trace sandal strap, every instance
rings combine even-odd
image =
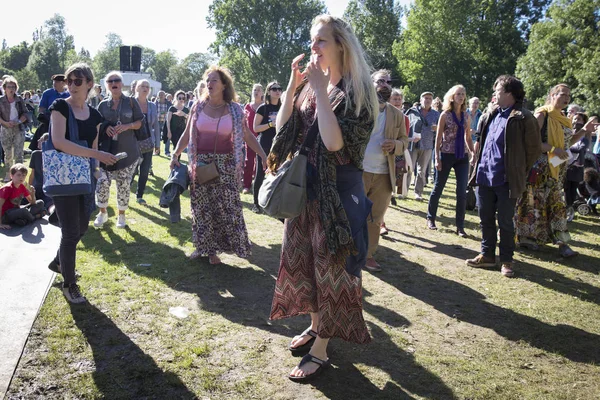
[[[325,365],[330,360],[322,360],[310,354],[305,354],[307,355],[303,356],[298,366],[298,367],[302,367],[305,363],[312,362],[321,366]]]
[[[317,339],[318,333],[308,327],[304,332],[302,332],[300,336],[307,336],[307,335],[312,337]]]

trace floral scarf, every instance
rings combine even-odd
[[[245,122],[245,116],[241,106],[238,103],[232,102],[228,105],[232,117],[233,129],[233,153],[236,165],[236,176],[241,174],[245,160],[245,155],[243,125]],[[192,186],[195,182],[195,174],[197,163],[197,144],[198,130],[196,124],[198,117],[206,105],[208,100],[194,103],[191,112],[191,132],[188,144],[189,158],[190,162],[188,167],[190,171]]]
[[[339,159],[347,159],[358,168],[362,170],[362,164],[366,147],[374,126],[374,119],[368,115],[365,107],[357,118],[355,114],[355,108],[352,103],[346,110],[346,102],[352,101],[346,94],[344,85],[342,80],[329,94],[329,100],[342,132],[344,147],[337,152],[330,152],[325,146],[319,134],[317,138],[317,166],[318,181],[315,188],[319,207],[319,214],[326,236],[329,253],[335,256],[338,261],[344,260],[350,255],[357,252],[353,242],[350,225],[337,190],[336,179],[337,175],[336,166],[340,164]],[[276,136],[269,156],[269,168],[274,172],[289,157],[293,155],[302,141],[301,135],[303,123],[299,112],[295,106],[289,119],[279,131]],[[294,104],[306,83],[306,81],[297,88],[294,98]]]

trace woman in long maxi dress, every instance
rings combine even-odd
[[[578,253],[572,250],[568,244],[570,236],[567,226],[566,204],[563,190],[568,161],[555,166],[548,162],[555,156],[566,161],[569,157],[567,151],[572,143],[576,142],[588,132],[592,133],[596,125],[593,121],[589,121],[584,127],[577,132],[573,132],[571,121],[561,112],[570,102],[570,88],[565,84],[558,84],[550,90],[545,105],[536,109],[534,114],[538,122],[542,136],[542,154],[533,166],[528,179],[527,190],[518,201],[515,217],[516,232],[520,247],[538,251],[540,245],[551,243],[558,245],[560,255],[565,258],[576,256]]]
[[[257,153],[266,158],[265,154],[254,136],[245,126],[244,113],[241,106],[235,102],[236,96],[233,86],[233,78],[226,68],[214,66],[205,71],[204,76],[207,86],[200,100],[193,105],[186,128],[171,156],[171,168],[179,165],[178,159],[183,150],[188,147],[189,168],[191,177],[190,191],[192,218],[192,240],[196,249],[189,258],[209,257],[210,264],[220,264],[218,253],[234,253],[240,257],[245,258],[251,255],[251,247],[243,215],[239,189],[240,182],[238,178],[243,168],[244,151],[243,153],[244,140]],[[200,184],[196,183],[196,172],[199,165],[215,162],[220,175],[216,180]]]
[[[290,380],[301,381],[315,378],[328,366],[327,347],[330,338],[337,337],[359,344],[370,342],[370,336],[362,316],[362,293],[360,272],[365,263],[368,238],[366,219],[371,207],[362,183],[362,160],[378,111],[378,102],[361,46],[349,25],[341,19],[327,15],[315,17],[311,31],[312,42],[310,59],[305,70],[300,70],[299,63],[304,55],[297,56],[292,63],[292,73],[277,119],[278,132],[269,157],[269,169],[275,171],[288,156],[294,153],[311,130],[314,121],[319,132],[308,156],[307,179],[307,205],[298,217],[286,220],[279,272],[276,284],[270,317],[275,320],[310,313],[312,323],[307,330],[293,339],[289,346],[292,353],[309,352],[289,375]]]

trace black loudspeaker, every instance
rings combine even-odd
[[[123,71],[130,71],[131,69],[131,48],[128,46],[120,46],[120,70]]]
[[[141,68],[141,62],[142,48],[137,46],[132,46],[131,49],[131,70],[135,72],[140,72]]]

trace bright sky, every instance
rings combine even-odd
[[[204,0],[187,2],[160,2],[164,5],[160,8],[154,4],[161,4],[155,1],[145,2],[126,0],[119,2],[98,3],[97,12],[91,12],[91,3],[65,3],[64,8],[59,10],[42,0],[29,0],[26,4],[26,18],[2,18],[0,40],[5,39],[10,47],[24,41],[31,43],[33,31],[56,13],[61,14],[65,19],[68,32],[75,37],[75,47],[78,52],[83,46],[93,55],[104,45],[107,33],[113,32],[121,36],[124,44],[129,45],[139,44],[153,49],[158,52],[170,49],[174,50],[180,59],[194,52],[206,52],[215,37],[213,32],[207,28],[206,19],[211,1]],[[348,0],[324,0],[331,15],[342,16],[347,5]],[[407,4],[409,0],[400,0],[401,5]]]

